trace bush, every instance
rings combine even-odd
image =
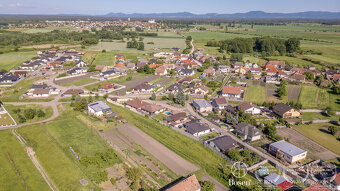
[[[33,119],[35,117],[36,113],[37,112],[33,109],[27,109],[24,111],[24,115],[26,119]]]
[[[201,181],[199,182],[201,186],[201,191],[214,191],[214,188],[215,186],[212,182],[208,181]]]
[[[134,168],[130,168],[128,169],[126,174],[129,179],[134,182],[136,182],[141,178],[142,174],[142,170],[136,167],[132,167]]]
[[[111,177],[110,182],[113,183],[111,184],[115,186],[116,184],[116,179],[112,178]]]
[[[108,179],[108,174],[106,170],[98,172],[97,172],[93,174],[92,179],[92,180],[98,184],[104,181],[107,181]]]
[[[43,110],[39,109],[37,112],[37,116],[40,118],[41,117],[45,117],[45,112]]]

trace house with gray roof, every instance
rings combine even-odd
[[[91,114],[98,116],[103,116],[105,112],[106,113],[111,112],[112,109],[102,101],[98,101],[93,103],[88,104],[88,113]]]
[[[194,136],[201,136],[205,134],[209,133],[213,130],[207,125],[202,123],[197,120],[193,120],[188,122],[183,125],[186,129],[186,131]]]
[[[264,178],[264,183],[268,185],[271,185],[269,184],[277,186],[278,185],[281,183],[286,181],[286,179],[275,173],[273,173],[269,175],[265,177]]]
[[[204,99],[195,99],[192,104],[193,106],[196,110],[197,111],[202,113],[205,112],[211,112],[212,110],[212,106],[209,102]]]
[[[210,141],[209,140],[209,144],[217,150],[223,153],[227,153],[230,149],[234,148],[238,145],[237,144],[230,136],[225,135],[216,138]]]
[[[250,124],[245,122],[242,122],[235,125],[234,124],[235,131],[237,134],[241,136],[243,140],[255,141],[261,139],[261,135],[262,135],[261,131],[254,126]]]
[[[272,143],[269,146],[269,152],[275,156],[282,159],[286,160],[288,163],[293,164],[295,163],[303,160],[306,159],[307,153],[308,152],[284,140],[283,140]]]

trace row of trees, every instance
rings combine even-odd
[[[277,54],[280,55],[284,55],[287,53],[294,53],[300,49],[300,43],[299,39],[295,38],[290,38],[286,40],[277,38],[269,37],[257,37],[255,38],[237,38],[221,41],[208,41],[206,46],[220,47],[220,49],[233,53],[244,53],[261,52],[265,56],[269,56]]]
[[[127,42],[127,48],[136,48],[138,50],[144,50],[144,42],[138,42],[134,39],[131,39],[133,40]]]

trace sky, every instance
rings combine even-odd
[[[120,12],[125,13],[162,13],[189,12],[198,14],[211,13],[242,13],[250,11],[259,11],[272,12],[287,13],[309,11],[323,11],[340,12],[340,0],[0,0],[0,14],[78,14],[101,15],[112,12],[116,13]]]

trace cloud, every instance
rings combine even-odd
[[[14,4],[10,4],[7,6],[12,7],[24,7],[24,5],[20,3],[12,3]]]

